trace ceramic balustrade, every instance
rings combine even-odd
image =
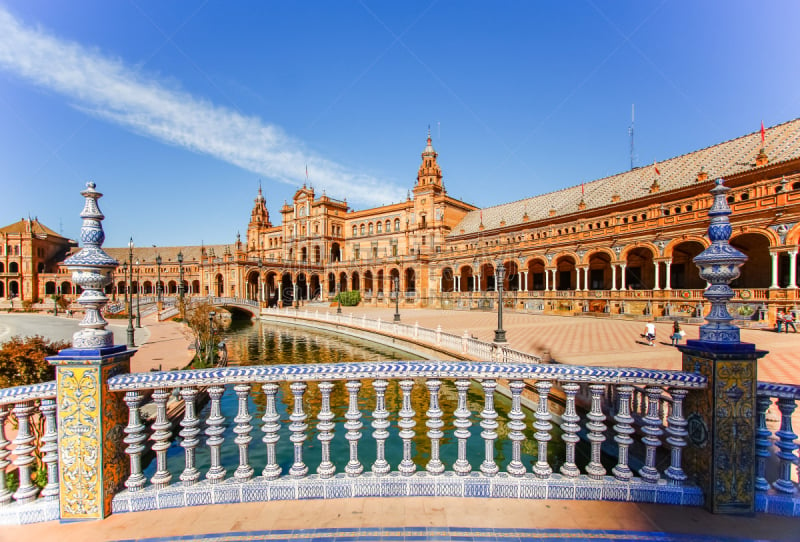
[[[759,508],[769,512],[786,515],[800,506],[800,487],[798,483],[798,437],[792,426],[792,417],[800,400],[800,386],[763,382],[759,382],[757,387],[756,464],[755,485],[757,493],[757,499],[762,501]],[[773,421],[775,416],[778,416],[778,426]]]
[[[229,488],[229,483],[256,484],[260,497],[279,498],[268,483],[293,484],[290,498],[330,496],[328,480],[347,495],[383,494],[390,485],[403,496],[434,491],[417,477],[432,478],[434,486],[448,480],[448,494],[468,496],[469,484],[458,478],[477,476],[489,484],[491,496],[501,496],[511,483],[515,495],[537,493],[534,487],[569,487],[569,498],[580,498],[578,488],[608,486],[608,492],[630,501],[645,498],[657,502],[701,503],[703,498],[687,482],[681,465],[682,451],[688,444],[681,409],[673,409],[669,427],[657,416],[659,399],[666,393],[679,402],[692,390],[707,386],[705,377],[690,373],[515,363],[418,361],[247,367],[116,375],[107,382],[112,393],[124,393],[129,410],[129,424],[125,430],[130,469],[125,491],[115,496],[115,510],[133,509],[143,504],[137,496],[151,490],[191,492],[193,486]],[[239,410],[233,421],[239,465],[224,465],[221,453],[226,422],[218,406],[224,394],[235,394]],[[634,384],[647,389],[649,405],[642,437],[634,434],[631,406]],[[174,389],[188,402],[184,416],[173,427],[163,417],[165,401]],[[507,424],[498,423],[494,400],[498,380],[507,384],[513,396]],[[175,436],[180,436],[185,468],[178,481],[171,481],[169,455],[163,453]],[[521,410],[521,396],[526,387],[539,393],[532,438]],[[560,419],[563,436],[554,434],[557,416],[548,400],[555,386],[565,390],[567,411]],[[583,470],[576,464],[575,449],[583,426],[592,447],[592,459]],[[424,429],[416,429],[410,394],[427,394]],[[451,381],[458,393],[458,406],[452,411],[444,411],[440,402],[443,381]],[[609,477],[600,461],[600,444],[616,443],[617,463]],[[255,427],[245,399],[252,394],[261,394],[265,408],[260,427]],[[157,406],[155,422],[148,428],[141,421],[141,397],[149,392]],[[646,450],[645,466],[636,473],[628,464],[628,450],[638,440]],[[211,402],[207,419],[198,421],[194,389],[207,388]],[[595,400],[588,415],[580,415],[575,401],[582,384],[588,385]],[[466,402],[470,381],[477,381],[483,393],[483,409],[471,412]],[[561,438],[566,446],[560,469],[555,472],[547,454],[553,440]],[[203,432],[210,455],[203,483],[195,459]],[[414,461],[413,442],[423,436],[429,459],[420,472]],[[607,389],[616,391],[618,410],[608,414],[598,408]],[[388,386],[398,386],[403,399],[397,410],[389,411],[385,398]],[[483,441],[484,457],[473,465],[465,453],[471,440]],[[288,464],[278,464],[276,449],[288,436],[294,459]],[[155,472],[148,484],[142,473],[142,462],[149,449],[155,454]],[[333,441],[347,440],[348,457],[334,458],[330,452]],[[345,405],[332,405],[335,382],[343,382],[346,389]],[[332,406],[347,407],[343,427],[337,428],[333,422]],[[449,466],[441,459],[443,446],[457,447],[457,459]],[[538,450],[532,468],[519,460],[522,448]],[[662,447],[670,449],[669,467],[662,471],[656,457]],[[385,453],[388,448],[403,449],[403,459],[391,465]],[[511,457],[501,459],[494,454],[503,441],[510,442]],[[276,406],[281,385],[289,408],[282,416]],[[252,464],[254,446],[264,446],[264,464]],[[306,463],[312,452],[319,466],[313,474]],[[452,441],[446,440],[442,428],[446,425],[455,427]],[[470,430],[472,416],[478,416],[480,431]],[[253,444],[252,431],[262,432],[261,444]],[[310,418],[309,407],[320,404],[315,420]],[[243,499],[244,489],[238,488],[232,502]],[[370,425],[373,439],[367,442],[363,431]],[[366,397],[368,413],[361,411]],[[322,446],[309,446],[313,438]]]

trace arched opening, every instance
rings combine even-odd
[[[199,294],[200,292],[200,284],[199,280],[193,280],[191,283],[191,287],[190,294]]]
[[[494,266],[490,263],[486,263],[481,266],[481,286],[480,291],[495,291],[495,283],[496,279]]]
[[[10,262],[9,265],[9,273],[10,273],[14,274],[19,272],[19,267],[17,262]]]
[[[769,251],[769,241],[765,236],[758,233],[746,233],[735,237],[730,240],[731,245],[747,255],[748,259],[740,269],[740,276],[731,283],[731,288],[769,288],[771,284],[771,273],[769,272],[772,268],[771,259]],[[779,284],[788,284],[788,260],[786,267],[781,274],[779,269]]]
[[[4,273],[5,271],[4,263],[2,262],[0,262],[0,273]]]
[[[280,297],[279,294],[279,290],[277,287],[277,273],[273,272],[268,272],[266,277],[265,284],[265,294],[267,301],[269,307],[273,307],[277,306]]]
[[[341,262],[341,252],[340,247],[338,243],[332,243],[331,248],[330,255],[330,259],[331,263],[337,262]]]
[[[18,281],[14,280],[13,280],[9,282],[9,294],[12,298],[15,297],[19,296],[19,285]]]
[[[313,249],[313,253],[314,263],[320,263],[321,257],[321,250],[320,248],[317,244]]]
[[[602,252],[590,254],[589,261],[589,279],[588,290],[610,290],[612,287],[611,281],[612,277],[611,264],[611,259],[609,255]]]
[[[294,287],[292,283],[292,279],[290,273],[284,273],[281,278],[281,286],[280,291],[282,304],[285,306],[289,306],[293,303],[294,299]]]
[[[542,291],[545,289],[545,264],[543,260],[536,259],[528,262],[528,289]]]
[[[215,295],[218,297],[222,297],[224,293],[224,280],[221,274],[217,274],[215,280],[216,281],[215,288]]]
[[[626,288],[636,290],[649,289],[653,289],[655,285],[654,278],[655,271],[653,260],[653,253],[649,248],[643,247],[637,247],[628,252],[626,260],[625,277]]]
[[[309,300],[308,291],[308,286],[307,277],[305,273],[299,273],[297,277],[296,290],[297,288],[297,300]]]
[[[1,281],[0,282],[0,297],[5,297],[5,283]]]
[[[152,282],[146,280],[143,284],[143,294],[145,295],[149,295],[153,293],[153,286]]]
[[[336,278],[334,273],[329,273],[328,276],[327,282],[329,295],[334,295],[336,290]]]
[[[358,272],[353,272],[351,276],[351,289],[354,291],[359,291],[360,289],[360,277]]]
[[[441,289],[442,293],[449,293],[455,291],[455,281],[453,271],[451,267],[446,267],[442,269],[441,282]]]
[[[127,293],[127,285],[126,281],[119,281],[116,288],[117,290],[117,295],[126,295]]]
[[[377,286],[377,291],[378,295],[383,295],[384,291],[384,271],[380,269],[377,273],[377,280],[376,278]]]
[[[260,294],[259,275],[259,271],[251,271],[247,276],[246,294],[246,298],[250,300],[260,301]]]
[[[562,256],[556,260],[556,282],[555,289],[564,291],[567,290],[574,290],[576,287],[576,266],[574,258],[570,256]]]
[[[168,293],[171,295],[175,295],[177,292],[177,282],[171,279],[168,283]]]
[[[389,289],[391,299],[394,299],[394,295],[402,289],[402,285],[400,283],[400,273],[398,269],[394,268],[389,271],[389,282],[390,280]]]
[[[373,283],[373,275],[371,271],[367,270],[364,274],[364,290],[367,296],[372,296],[374,288]],[[369,227],[372,227],[371,223]]]
[[[415,279],[415,271],[411,268],[407,268],[405,271],[405,293],[411,293],[416,292]]]
[[[49,281],[45,283],[45,295],[55,295],[56,293],[56,283],[52,281]]]
[[[59,294],[63,295],[67,295],[71,294],[72,290],[71,283],[66,281],[62,282],[59,288]]]
[[[307,262],[308,260],[308,248],[306,247],[302,247],[300,253],[301,251],[301,261],[303,262]]]
[[[704,247],[699,241],[688,241],[678,244],[673,248],[670,269],[670,286],[674,289],[703,289],[707,286],[705,282],[699,275],[699,271],[692,259],[704,251]]]
[[[311,299],[316,300],[321,300],[321,288],[320,279],[318,275],[315,274],[310,276]]]
[[[469,292],[474,291],[475,287],[473,272],[471,266],[467,265],[460,268],[460,287],[459,291],[464,292]]]
[[[503,289],[507,291],[518,291],[520,283],[519,271],[517,263],[513,261],[507,261],[503,263],[505,269],[503,285]]]
[[[347,291],[347,276],[345,272],[341,272],[339,275],[339,291]]]

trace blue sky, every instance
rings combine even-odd
[[[387,2],[355,1],[260,2],[109,0],[61,2],[0,0],[0,221],[4,226],[29,215],[72,238],[79,237],[82,186],[91,179],[106,196],[101,200],[108,246],[123,246],[131,235],[137,245],[222,244],[243,235],[260,181],[273,222],[280,223],[279,207],[308,179],[318,193],[346,200],[357,210],[400,200],[413,185],[429,125],[449,194],[484,208],[618,173],[630,167],[631,104],[635,104],[635,165],[646,165],[759,130],[800,116],[800,57],[795,36],[800,7],[797,1],[660,2],[630,1]]]

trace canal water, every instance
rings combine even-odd
[[[337,334],[263,321],[235,321],[223,332],[229,355],[229,366],[320,363],[419,359],[403,351]],[[420,378],[413,387],[412,400],[416,423],[413,444],[413,458],[419,470],[423,470],[430,457],[430,444],[425,423],[429,400],[424,380]],[[345,437],[345,413],[348,407],[348,394],[343,382],[337,382],[331,396],[331,408],[335,416],[334,438],[331,442],[331,455],[338,472],[342,472],[349,458],[349,444]],[[304,397],[304,409],[307,415],[307,438],[303,445],[303,459],[312,475],[321,460],[321,448],[316,427],[321,403],[316,382],[309,382]],[[249,401],[252,430],[250,434],[249,461],[258,477],[266,462],[266,450],[261,429],[266,400],[260,385],[253,385]],[[453,435],[453,413],[457,406],[457,392],[453,381],[444,380],[440,394],[440,407],[443,411],[444,435],[440,442],[440,457],[449,471],[457,458],[457,440]],[[362,417],[362,437],[359,442],[359,458],[367,472],[376,456],[371,413],[375,406],[374,393],[370,381],[364,381],[358,397]],[[227,386],[221,402],[225,431],[221,457],[230,477],[238,465],[239,453],[234,441],[234,419],[238,410],[237,398],[231,386]],[[480,436],[480,412],[484,406],[484,397],[479,384],[474,381],[468,393],[468,407],[472,414],[467,454],[473,469],[477,470],[485,455],[484,441]],[[294,459],[288,420],[293,408],[293,397],[288,383],[283,383],[278,393],[277,407],[283,421],[277,446],[278,462],[286,475]],[[390,382],[386,394],[386,408],[390,414],[390,435],[386,442],[386,458],[394,471],[402,458],[402,441],[398,435],[398,413],[403,403],[397,380]],[[498,437],[494,446],[494,459],[503,472],[512,458],[507,426],[511,402],[509,398],[495,392],[495,408],[498,414]],[[529,471],[538,456],[532,426],[535,419],[531,410],[523,408],[526,418],[525,440],[522,444],[522,460]],[[551,467],[557,470],[564,458],[564,447],[559,426],[554,422],[548,449]],[[184,451],[176,437],[168,451],[168,467],[175,481],[184,467]],[[209,452],[204,443],[196,448],[198,467],[204,474],[209,464]],[[156,471],[153,460],[144,473],[149,477]],[[208,417],[209,404],[205,404],[200,416],[201,421]],[[173,424],[173,435],[181,429],[176,420]]]

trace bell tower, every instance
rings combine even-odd
[[[261,187],[259,182],[259,187],[257,196],[254,201],[254,206],[251,212],[251,216],[247,232],[247,252],[257,251],[264,246],[260,243],[261,233],[272,227]]]
[[[437,162],[438,153],[434,150],[429,129],[428,128],[427,144],[422,153],[422,162],[418,171],[417,179],[417,183],[413,191],[415,198],[424,194],[438,195],[446,192],[443,185],[441,169]]]

